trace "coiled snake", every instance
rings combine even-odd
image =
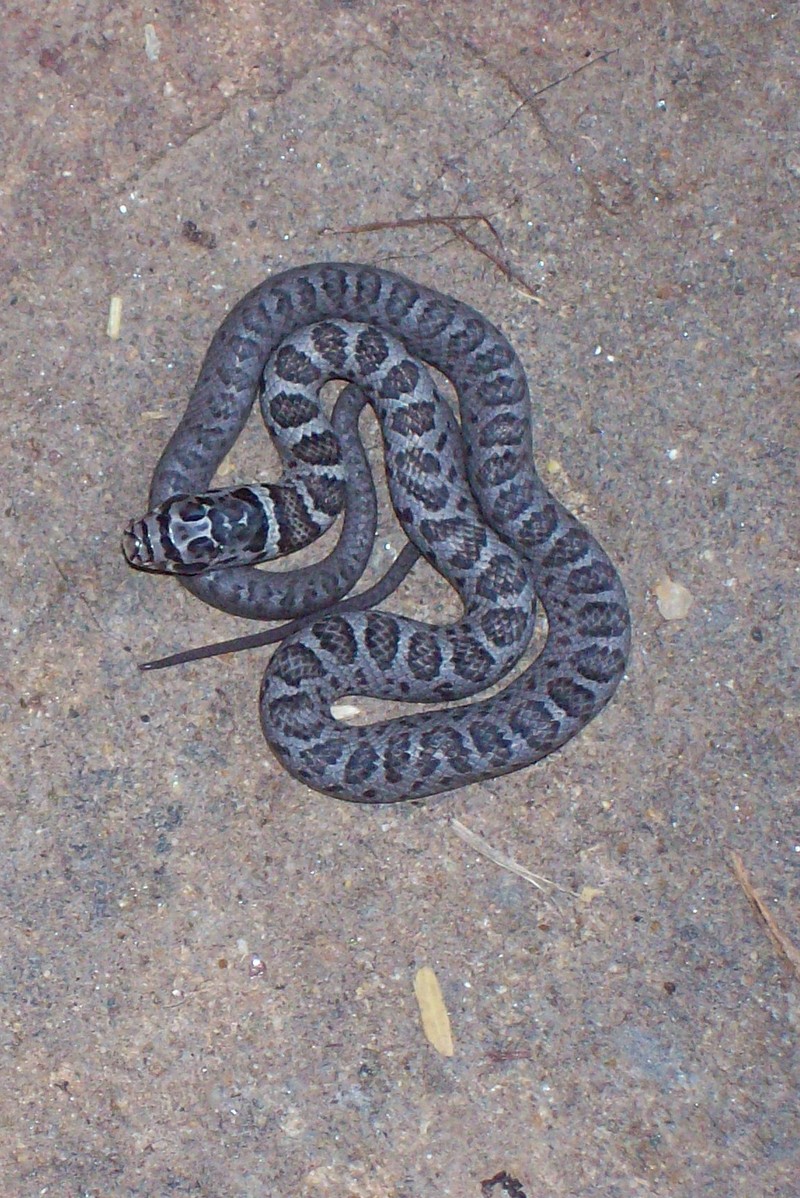
[[[628,608],[621,580],[596,540],[544,487],[533,469],[528,388],[522,366],[506,338],[474,309],[384,269],[333,262],[292,269],[266,280],[236,304],[213,338],[185,413],[156,466],[150,492],[151,513],[127,529],[122,547],[131,566],[176,574],[198,597],[224,610],[262,620],[313,614],[276,650],[261,684],[260,712],[264,737],[289,772],[313,788],[351,801],[381,803],[433,794],[529,766],[572,738],[608,702],[623,674],[631,637]],[[410,541],[456,587],[464,606],[463,618],[446,628],[377,610],[352,611],[345,601],[324,615],[356,582],[371,547],[369,499],[356,423],[365,396],[381,422],[392,503]],[[486,699],[354,728],[333,718],[330,705],[343,695],[360,694],[418,702],[463,699],[499,680],[522,654],[533,631],[535,596],[544,604],[549,627],[545,645],[536,660],[503,690]],[[278,483],[206,490],[249,415],[256,393],[285,469]],[[345,507],[343,538],[326,563],[272,576],[252,564],[298,549],[328,528]],[[317,393],[331,377],[355,383],[340,397],[333,428],[320,406]],[[425,361],[447,376],[458,394],[461,426],[437,392]]]

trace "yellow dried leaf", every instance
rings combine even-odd
[[[115,340],[119,338],[121,329],[122,307],[122,296],[115,295],[110,298],[109,311],[107,323],[107,335],[110,339]]]
[[[431,967],[425,966],[418,970],[414,980],[414,989],[420,1012],[424,1034],[433,1047],[443,1056],[453,1057],[454,1049],[449,1018],[437,978]]]

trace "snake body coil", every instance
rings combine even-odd
[[[152,511],[128,529],[122,542],[127,559],[138,568],[176,573],[199,598],[233,613],[268,620],[322,611],[351,589],[367,556],[362,526],[371,527],[365,488],[352,478],[365,468],[355,425],[365,395],[381,421],[392,502],[409,539],[459,591],[465,609],[462,619],[443,629],[380,611],[322,613],[284,641],[272,658],[261,687],[261,722],[267,741],[288,770],[310,787],[350,800],[375,804],[431,794],[522,768],[547,755],[576,734],[608,702],[623,674],[630,641],[629,611],[620,578],[594,538],[542,485],[533,467],[528,389],[520,361],[502,334],[472,308],[395,274],[369,266],[331,263],[298,268],[270,278],[243,298],[226,318],[211,343],[186,411],[155,469],[150,496]],[[543,602],[548,620],[547,642],[535,662],[497,695],[466,705],[428,711],[363,727],[351,727],[332,718],[330,705],[348,693],[420,702],[465,698],[501,679],[524,650],[533,630],[535,595]],[[214,473],[242,429],[257,393],[285,470],[278,483],[207,491]],[[265,574],[251,564],[291,552],[320,535],[346,506],[345,528],[336,551],[323,563],[287,574]],[[362,390],[343,397],[332,428],[319,405],[318,392],[328,379],[346,379]],[[423,362],[447,375],[459,396],[460,427]]]

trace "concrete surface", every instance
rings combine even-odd
[[[798,252],[800,15],[796,3],[483,3],[105,4],[9,6],[3,28],[2,401],[4,416],[2,895],[0,1153],[5,1194],[341,1198],[480,1198],[482,1183],[504,1170],[527,1198],[786,1197],[800,1193],[797,1044],[800,832],[798,816]],[[470,301],[505,328],[531,373],[540,467],[609,548],[628,584],[636,630],[629,678],[611,707],[565,750],[530,770],[419,805],[365,811],[309,793],[277,768],[259,734],[256,698],[266,650],[149,676],[135,669],[142,658],[245,630],[164,581],[127,570],[117,548],[123,523],[142,512],[150,471],[184,403],[212,331],[237,297],[272,270],[341,256],[388,265]],[[325,230],[456,213],[491,216],[509,263],[536,298],[442,224],[344,234]],[[434,968],[451,1018],[455,1055],[440,1057],[422,1035],[412,982],[420,965]],[[397,600],[443,618],[444,590],[420,569]],[[255,426],[231,461],[237,477],[263,476],[268,453]],[[464,842],[459,827],[556,887],[543,890]],[[690,592],[688,613],[664,618],[668,578]],[[400,540],[388,523],[379,542],[376,569],[389,561]],[[119,339],[105,333],[111,296],[123,301]],[[465,230],[496,253],[486,225]]]

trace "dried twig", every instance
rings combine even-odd
[[[193,990],[186,992],[174,989],[172,993],[176,1001],[167,1002],[163,1003],[164,1009],[174,1009],[184,1005],[194,998],[204,993],[212,984],[212,979],[205,979],[198,984]]]
[[[509,857],[495,849],[483,838],[455,819],[451,819],[450,825],[458,837],[477,852],[486,857],[502,868],[521,877],[543,893],[547,893],[547,888],[565,893],[575,898],[580,898],[578,893],[564,887],[545,877],[535,874]]]
[[[455,215],[428,215],[420,217],[395,219],[371,222],[339,228],[323,227],[319,233],[337,235],[380,231],[399,228],[414,228],[432,225],[442,225],[454,232],[459,222],[478,222],[484,225],[502,248],[502,240],[496,228],[489,217],[482,213]]]
[[[478,222],[487,228],[502,251],[503,247],[502,239],[489,217],[481,213],[460,215],[435,215],[370,222],[336,229],[328,227],[321,228],[320,233],[337,235],[367,233],[399,228],[413,228],[429,226],[444,226],[456,237],[463,241],[478,253],[485,257],[509,280],[521,288],[535,302],[543,306],[544,301],[538,295],[534,287],[509,265],[504,255],[494,252],[482,244],[462,226],[468,222]]]
[[[52,565],[66,585],[68,593],[75,593],[88,614],[91,621],[105,638],[109,635],[108,631],[99,620],[92,605],[80,589],[65,571],[59,560],[52,555],[48,555]]]
[[[800,979],[800,951],[782,930],[763,900],[752,884],[742,859],[738,853],[732,850],[731,857],[735,874],[747,898],[765,925],[768,933],[779,953],[785,958]]]
[[[498,131],[504,130],[516,117],[519,113],[543,95],[565,82],[575,77],[584,71],[600,62],[604,61],[619,52],[619,48],[612,48],[579,65],[579,66],[524,97],[519,104],[503,124]],[[504,72],[500,71],[501,76],[510,84],[511,80]],[[518,95],[523,94],[519,87],[513,86]]]

